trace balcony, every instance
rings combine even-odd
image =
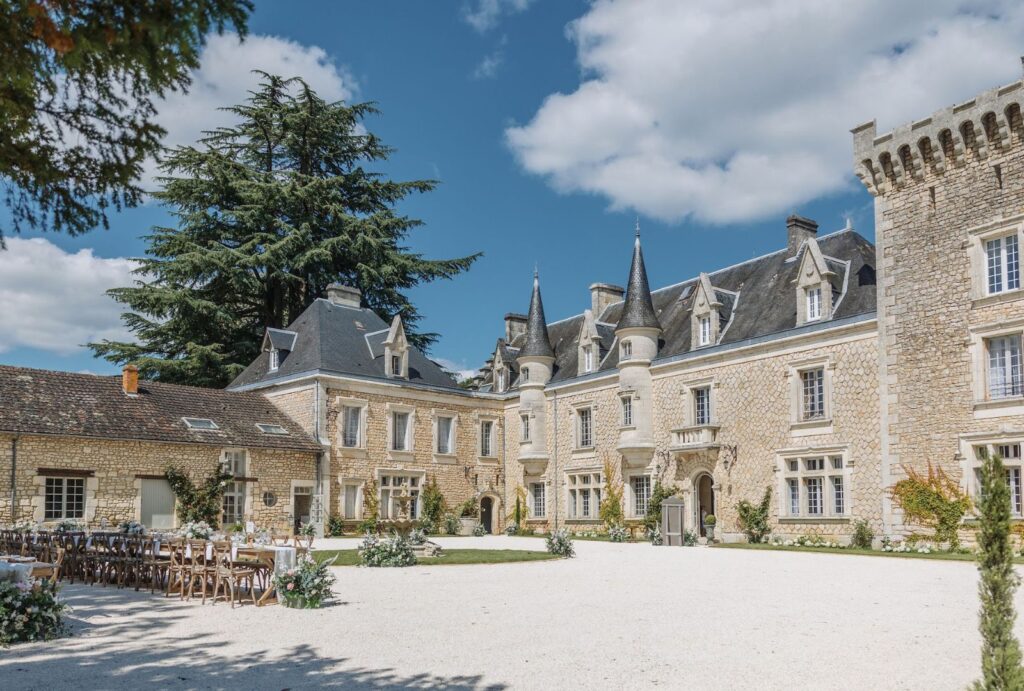
[[[719,444],[717,439],[719,426],[715,425],[697,425],[686,427],[678,428],[671,431],[670,451],[674,452],[717,451]]]

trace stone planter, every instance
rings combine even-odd
[[[479,521],[473,517],[463,517],[459,519],[460,523],[460,530],[459,535],[464,536],[472,536],[475,528]]]
[[[704,522],[704,526],[705,533],[707,537],[708,542],[713,542],[715,538],[715,534],[716,524],[714,523],[709,524]]]

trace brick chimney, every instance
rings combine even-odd
[[[796,255],[804,241],[817,236],[818,227],[818,223],[810,219],[794,214],[786,219],[788,242],[788,255],[792,256]]]
[[[622,301],[625,291],[622,287],[615,285],[603,283],[595,283],[589,286],[591,297],[591,310],[595,319],[599,319],[606,307],[617,302]]]
[[[510,343],[518,336],[526,333],[527,323],[527,319],[526,315],[514,313],[507,313],[504,318],[505,324],[505,342]]]
[[[123,367],[122,376],[122,384],[123,392],[129,396],[138,396],[138,368],[133,365],[129,364]]]
[[[332,304],[358,308],[361,306],[361,291],[357,288],[337,283],[333,283],[328,285],[326,290],[327,298]]]

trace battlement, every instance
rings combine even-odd
[[[1011,131],[1022,129],[1021,106],[1024,101],[1024,80],[986,91],[971,100],[937,111],[927,118],[900,126],[885,134],[877,135],[875,120],[862,124],[852,130],[854,142],[854,171],[872,195],[878,196],[923,179],[928,168],[938,175],[955,166],[964,165],[969,156],[981,161],[1011,145]]]

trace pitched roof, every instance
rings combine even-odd
[[[624,303],[617,324],[617,330],[622,329],[639,327],[660,329],[661,325],[654,309],[642,252],[638,227],[636,236]]]
[[[530,356],[550,357],[554,356],[546,322],[539,285],[539,277],[535,271],[530,304],[527,319],[527,325],[525,341],[519,353],[519,357]]]
[[[358,308],[335,304],[325,299],[316,299],[286,330],[296,333],[292,350],[282,357],[277,370],[269,373],[269,353],[264,351],[229,385],[229,389],[255,384],[270,383],[299,374],[319,372],[387,379],[384,357],[384,342],[388,337],[390,326],[369,308]],[[439,366],[414,347],[408,349],[408,382],[453,389],[458,389],[457,383]]]
[[[102,376],[5,366],[0,366],[0,432],[232,446],[320,451],[321,446],[259,393],[233,392],[145,381],[139,381],[138,396],[125,395],[119,376]],[[204,431],[188,428],[183,417],[210,419],[218,426],[216,430]],[[257,423],[281,425],[289,434],[267,434],[256,428]]]

